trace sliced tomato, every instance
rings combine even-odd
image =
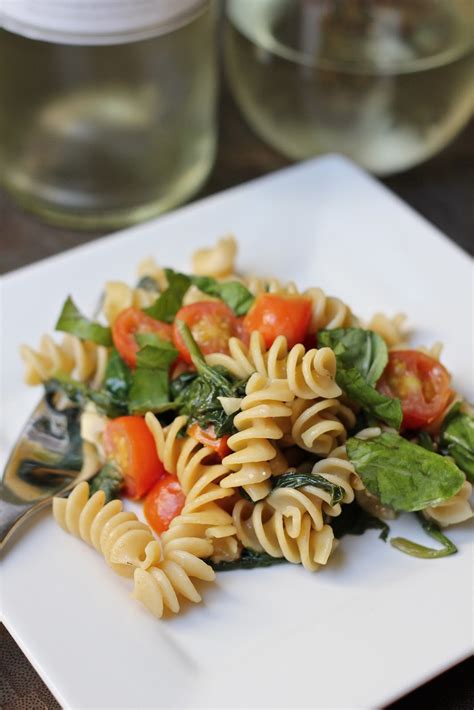
[[[208,447],[212,448],[221,461],[226,456],[231,453],[228,443],[229,435],[224,435],[221,437],[216,437],[214,426],[210,425],[203,430],[196,421],[188,429],[188,435]]]
[[[182,307],[177,313],[173,330],[173,339],[182,359],[189,363],[193,363],[190,354],[177,327],[176,322],[181,321],[187,324],[198,346],[203,354],[218,353],[228,353],[228,342],[230,337],[238,335],[240,326],[236,317],[230,308],[222,302],[205,301],[192,304]]]
[[[136,365],[136,355],[139,349],[139,346],[135,338],[136,334],[147,333],[154,333],[165,340],[172,341],[172,327],[168,324],[154,319],[144,313],[139,309],[131,307],[121,312],[116,319],[112,327],[112,336],[114,344],[124,361],[133,369]]]
[[[133,499],[140,499],[166,472],[157,454],[154,440],[143,418],[139,416],[124,416],[109,421],[105,427],[103,439],[107,457],[115,462],[124,476],[124,494]]]
[[[175,475],[168,474],[157,483],[150,491],[146,497],[144,504],[144,514],[149,524],[157,534],[164,533],[168,529],[171,522],[181,511],[185,503],[185,496]]]
[[[312,307],[311,300],[303,296],[295,295],[261,294],[256,300],[244,319],[244,326],[248,332],[259,331],[263,336],[266,347],[270,347],[278,335],[282,335],[286,337],[289,347],[293,347],[297,343],[304,342],[310,322]]]
[[[400,399],[403,412],[403,427],[407,429],[419,429],[428,425],[436,419],[447,405],[451,394],[450,385],[450,375],[444,367],[435,359],[421,352],[414,350],[390,351],[388,363],[377,386],[380,392],[389,396]]]

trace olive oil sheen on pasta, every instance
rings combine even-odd
[[[103,228],[127,225],[149,217],[182,202],[200,187],[212,167],[215,151],[215,104],[216,72],[213,41],[213,15],[211,3],[201,0],[180,0],[176,2],[104,0],[82,5],[76,0],[36,0],[34,4],[21,0],[5,0],[3,27],[0,31],[0,160],[2,185],[25,207],[51,221],[77,228]]]

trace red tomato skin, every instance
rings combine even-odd
[[[224,353],[229,353],[228,344],[229,338],[238,334],[239,330],[238,320],[229,307],[222,302],[214,301],[204,301],[182,307],[177,313],[173,328],[173,341],[180,354],[181,359],[192,365],[192,360],[189,352],[178,329],[177,322],[181,321],[187,324],[199,348],[204,355],[217,352]]]
[[[311,299],[302,296],[296,295],[260,294],[244,319],[244,326],[248,332],[259,331],[263,337],[265,345],[268,349],[280,334],[286,337],[289,349],[296,344],[304,342],[311,319],[312,307]]]
[[[170,524],[175,517],[180,514],[185,503],[185,497],[177,478],[170,474],[166,474],[149,492],[144,503],[144,512],[147,522],[159,536],[168,529]]]
[[[155,333],[162,338],[171,342],[172,340],[172,327],[168,324],[154,319],[144,313],[139,309],[130,307],[121,312],[116,319],[112,327],[112,337],[114,344],[120,355],[129,367],[136,368],[136,355],[139,349],[139,346],[135,339],[135,334],[140,333]]]
[[[143,418],[138,416],[125,416],[108,421],[104,433],[104,446],[107,457],[116,463],[124,476],[124,495],[132,499],[138,499],[144,496],[148,491],[166,472],[157,454],[154,439]]]
[[[398,350],[389,352],[389,361],[377,385],[377,389],[383,394],[400,399],[402,406],[403,415],[402,428],[410,430],[422,429],[432,423],[442,412],[448,404],[452,393],[450,387],[450,375],[444,366],[436,360],[422,352],[414,350]]]
[[[214,426],[210,426],[203,430],[196,421],[189,428],[187,433],[192,438],[206,446],[211,447],[221,461],[226,456],[231,453],[231,451],[228,445],[229,436],[227,435],[217,438],[215,434]]]

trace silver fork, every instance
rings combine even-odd
[[[60,411],[54,407],[52,395],[45,394],[30,416],[15,445],[5,467],[0,486],[0,549],[2,549],[9,538],[28,518],[51,503],[53,496],[64,495],[80,481],[89,479],[97,472],[97,468],[90,466],[82,471],[82,462],[80,432],[80,410],[76,407]],[[102,308],[104,294],[101,294],[92,317],[96,320]],[[75,442],[78,448],[75,458],[71,455],[71,447]]]

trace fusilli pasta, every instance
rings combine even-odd
[[[102,309],[108,324],[113,325],[118,315],[124,310],[131,307],[140,308],[138,309],[149,307],[156,299],[158,294],[157,292],[139,288],[131,288],[126,283],[118,281],[108,281],[105,285],[105,294]]]
[[[355,416],[351,409],[336,399],[329,399],[307,400],[298,398],[292,403],[291,432],[291,441],[307,451],[320,455],[326,455],[337,446],[344,443],[347,437],[347,429],[351,429],[355,423]]]
[[[197,250],[193,255],[192,260],[193,270],[195,274],[220,278],[228,276],[234,272],[234,262],[237,251],[237,244],[234,236],[227,236],[218,240],[217,244],[213,247]]]
[[[295,397],[288,387],[286,380],[265,378],[255,372],[248,381],[246,388],[246,395],[241,402],[241,412],[234,417],[234,425],[238,431],[228,439],[228,445],[234,452],[223,459],[223,464],[234,472],[222,479],[220,485],[227,488],[242,485],[253,500],[258,500],[266,496],[270,489],[268,479],[275,471],[271,465],[272,460],[277,459],[277,450],[271,442],[282,438],[283,433],[276,420],[291,416],[291,409],[288,405]]]
[[[23,344],[20,349],[20,355],[26,367],[25,380],[27,384],[34,385],[42,383],[60,373],[66,374],[81,382],[90,381],[92,388],[99,388],[104,377],[108,356],[107,348],[96,344],[90,341],[84,341],[73,335],[65,334],[61,343],[57,343],[50,335],[42,335],[38,351]]]
[[[437,505],[426,508],[423,512],[426,517],[434,521],[444,527],[463,522],[473,517],[474,513],[470,503],[470,497],[472,493],[472,484],[466,480],[459,491],[453,496],[447,500]]]

